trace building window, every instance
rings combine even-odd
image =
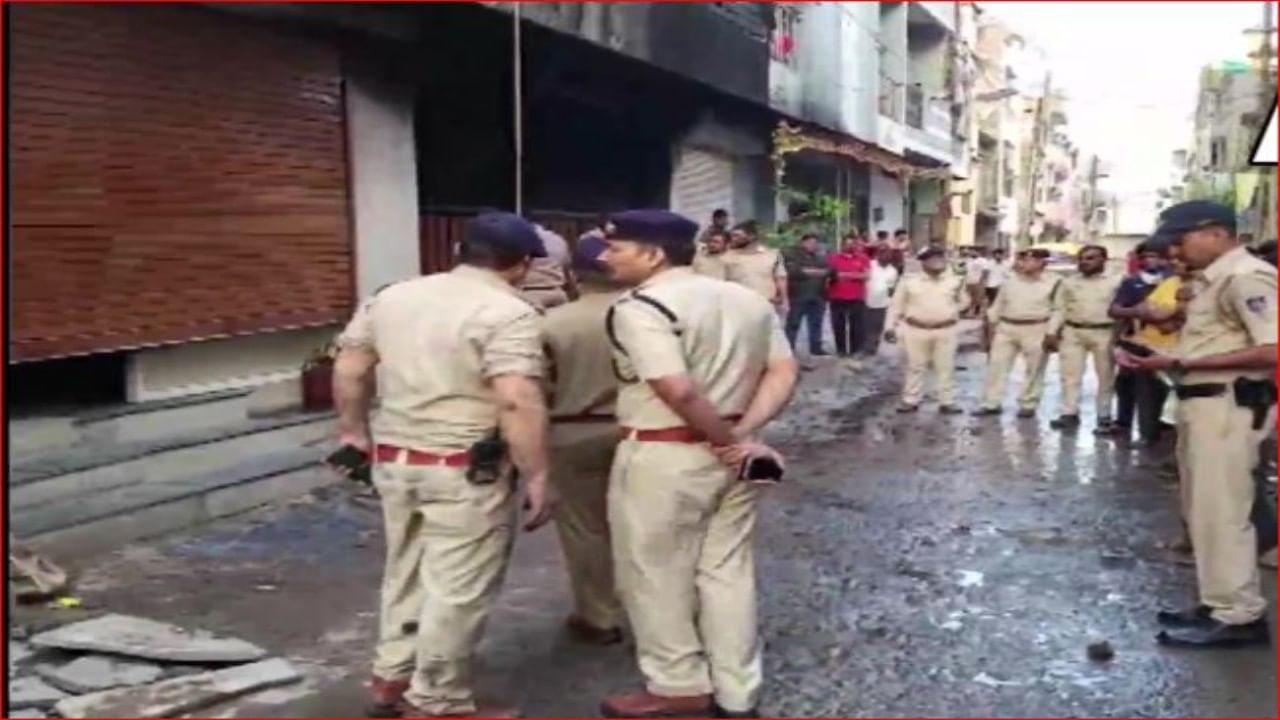
[[[1226,143],[1226,139],[1222,137],[1216,137],[1211,140],[1210,149],[1210,167],[1215,170],[1225,169],[1227,162]]]
[[[794,67],[796,60],[795,45],[796,33],[799,17],[799,9],[788,4],[780,3],[774,5],[774,18],[775,22],[770,41],[770,52],[772,60]]]

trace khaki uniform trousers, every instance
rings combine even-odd
[[[413,675],[405,699],[427,714],[475,713],[472,685],[472,658],[483,631],[492,600],[500,590],[511,552],[515,511],[512,483],[474,485],[466,480],[464,468],[381,463],[374,466],[374,482],[382,499],[387,551],[381,598],[381,618],[373,674],[386,680]]]
[[[704,445],[623,440],[615,458],[608,499],[617,581],[636,641],[638,662],[650,692],[672,698],[713,693],[716,701],[725,710],[742,713],[756,708],[764,675],[757,629],[753,537],[758,489],[733,477]]]
[[[1061,380],[1062,405],[1060,415],[1079,415],[1082,382],[1086,367],[1086,361],[1091,358],[1095,375],[1097,379],[1096,412],[1098,418],[1110,418],[1114,385],[1114,366],[1112,354],[1113,329],[1108,328],[1086,329],[1067,326],[1063,328],[1060,350],[1059,369]]]
[[[616,424],[610,422],[553,424],[551,435],[551,477],[559,496],[554,518],[566,564],[577,617],[597,628],[621,627],[623,611],[615,590],[613,562],[607,512],[607,496],[611,467],[619,436]]]
[[[958,340],[956,327],[933,329],[916,328],[908,325],[901,332],[907,359],[903,393],[901,403],[907,406],[919,406],[924,394],[926,373],[931,366],[936,375],[939,402],[943,405],[954,405],[954,369]]]
[[[1211,398],[1192,398],[1179,401],[1177,458],[1184,492],[1182,505],[1186,513],[1195,557],[1201,603],[1211,608],[1213,618],[1223,623],[1240,624],[1256,620],[1264,614],[1266,606],[1259,581],[1255,530],[1249,517],[1255,496],[1252,472],[1257,462],[1261,433],[1252,429],[1253,418],[1250,410],[1238,407],[1229,389],[1227,395]]]
[[[1047,323],[1039,323],[1032,325],[1016,325],[1001,321],[994,332],[985,381],[983,407],[997,408],[1002,405],[1006,381],[1018,356],[1024,360],[1025,379],[1018,399],[1019,409],[1033,410],[1037,407],[1043,392],[1043,379],[1047,356],[1043,348],[1043,341],[1046,335]]]

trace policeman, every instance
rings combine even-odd
[[[931,364],[937,376],[940,414],[957,414],[962,411],[955,405],[953,375],[957,345],[957,323],[969,303],[962,277],[947,272],[946,252],[939,248],[927,248],[916,254],[925,274],[907,277],[893,295],[887,323],[886,342],[897,342],[899,323],[906,326],[902,334],[907,356],[907,362],[903,393],[898,409],[901,414],[917,411],[923,395],[926,371]]]
[[[708,229],[703,235],[703,240],[697,250],[692,266],[695,273],[721,280],[728,280],[728,270],[726,262],[726,256],[729,240],[728,230],[720,230],[713,227]]]
[[[477,707],[471,684],[472,659],[491,602],[500,587],[510,553],[515,510],[513,468],[524,482],[527,531],[551,519],[546,450],[546,411],[542,395],[543,354],[539,313],[515,291],[533,259],[545,253],[533,226],[515,215],[485,212],[467,223],[457,269],[391,285],[361,306],[341,336],[333,377],[341,442],[369,453],[374,464],[373,477],[382,501],[387,548],[378,643],[371,685],[374,715],[510,714],[510,708]],[[368,419],[375,369],[380,405],[371,433]],[[495,429],[510,449],[504,461]]]
[[[582,642],[603,645],[621,642],[622,609],[614,588],[614,575],[606,510],[608,478],[619,435],[613,413],[618,384],[612,369],[612,348],[605,331],[605,316],[622,288],[610,280],[598,259],[604,251],[605,239],[586,235],[580,239],[574,253],[574,267],[582,294],[579,299],[548,311],[544,319],[544,343],[547,355],[552,458],[551,478],[559,498],[555,519],[570,580],[575,609],[567,624],[571,635]]]
[[[1112,353],[1116,322],[1108,314],[1123,277],[1106,273],[1107,251],[1103,246],[1090,245],[1081,249],[1077,259],[1078,274],[1063,280],[1059,290],[1060,298],[1050,329],[1060,347],[1060,372],[1062,403],[1060,416],[1049,423],[1054,429],[1067,430],[1079,427],[1080,392],[1087,358],[1091,358],[1097,382],[1096,403],[1097,435],[1111,432],[1111,406],[1114,378]]]
[[[722,256],[726,266],[726,279],[749,288],[768,300],[779,310],[786,305],[787,272],[781,255],[777,250],[765,246],[760,242],[758,225],[753,221],[746,221],[733,228],[730,235],[730,249]]]
[[[1266,608],[1257,573],[1255,528],[1249,517],[1255,494],[1250,472],[1259,459],[1258,449],[1267,416],[1275,402],[1274,377],[1277,347],[1277,272],[1273,266],[1249,254],[1236,238],[1236,218],[1233,209],[1208,201],[1188,201],[1162,212],[1158,233],[1180,246],[1180,255],[1197,275],[1175,353],[1140,357],[1118,350],[1116,359],[1124,366],[1168,372],[1176,380],[1179,471],[1190,492],[1189,523],[1199,586],[1199,604],[1186,610],[1158,613],[1157,620],[1168,628],[1157,637],[1161,643],[1178,646],[1221,647],[1269,643],[1265,614]]]
[[[645,690],[611,696],[602,703],[603,715],[635,717],[709,716],[714,710],[735,717],[755,714],[762,681],[761,646],[757,636],[752,531],[756,515],[757,485],[741,480],[742,461],[752,455],[781,461],[769,448],[747,441],[789,401],[798,372],[779,320],[767,301],[744,287],[696,275],[690,269],[696,224],[665,210],[636,210],[613,215],[616,230],[603,257],[615,279],[635,288],[615,303],[607,321],[620,385],[617,413],[623,439],[615,457],[609,493],[609,523],[612,531],[618,585],[635,638],[640,669],[647,681]]]
[[[520,287],[522,295],[529,301],[543,310],[549,310],[577,298],[576,280],[572,271],[572,260],[569,247],[564,238],[540,225],[534,224],[535,229],[545,249],[545,256],[534,259]]]
[[[979,416],[998,415],[1005,390],[1005,384],[1017,357],[1021,356],[1024,362],[1025,379],[1019,398],[1018,418],[1034,417],[1043,389],[1043,376],[1046,353],[1056,349],[1056,338],[1052,335],[1050,324],[1057,300],[1059,280],[1045,276],[1044,272],[1049,253],[1041,248],[1021,251],[1013,276],[1005,283],[988,312],[987,321],[993,328],[982,406],[972,414]]]

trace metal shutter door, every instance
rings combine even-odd
[[[348,314],[352,295],[352,250],[349,237],[343,103],[337,51],[323,44],[271,31],[256,23],[202,9],[176,6],[27,4],[10,8],[12,251],[11,359],[26,360],[334,322]]]
[[[729,156],[692,148],[682,148],[673,176],[671,188],[671,209],[698,223],[701,228],[709,225],[711,213],[719,207],[732,213],[733,189],[733,162]]]

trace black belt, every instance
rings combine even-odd
[[[1114,323],[1079,323],[1068,321],[1065,324],[1069,327],[1077,329],[1095,330],[1096,329],[1111,329],[1114,327]]]
[[[1224,383],[1206,383],[1202,384],[1177,385],[1175,388],[1176,397],[1181,400],[1219,397],[1225,395],[1228,389],[1228,385]]]

